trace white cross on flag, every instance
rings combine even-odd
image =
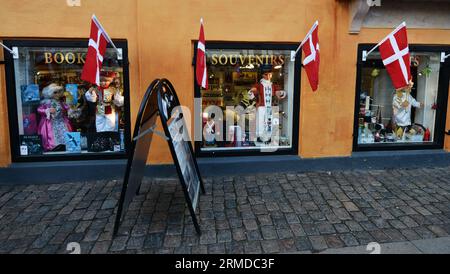
[[[82,80],[89,82],[98,86],[100,85],[100,72],[102,65],[103,59],[109,39],[106,33],[103,29],[94,15],[93,15],[91,23],[91,27],[89,45],[88,51],[86,57],[85,62],[81,76]]]
[[[379,49],[381,57],[386,68],[394,85],[395,89],[399,89],[409,85],[411,79],[410,64],[410,56],[407,38],[406,24],[402,23],[399,27],[386,37],[383,41],[379,43]]]
[[[199,38],[197,47],[196,68],[196,76],[197,84],[205,89],[208,89],[208,79],[206,63],[205,43],[205,39],[203,25],[203,19],[201,19],[201,24]]]

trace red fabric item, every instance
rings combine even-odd
[[[208,79],[206,63],[205,41],[204,31],[203,24],[203,20],[201,20],[200,32],[199,37],[197,48],[196,69],[196,76],[197,84],[205,89],[208,89]]]
[[[411,79],[410,64],[410,56],[407,38],[407,33],[406,26],[404,25],[396,31],[386,37],[384,42],[380,43],[379,49],[381,57],[395,88],[398,89],[406,87],[409,83]]]
[[[318,25],[312,33],[311,33],[302,47],[305,57],[303,61],[303,65],[307,74],[312,90],[315,91],[317,90],[319,82],[319,69],[320,59],[319,48],[318,29]]]
[[[85,62],[81,76],[82,80],[89,82],[98,86],[100,85],[100,72],[102,65],[103,59],[106,49],[108,43],[104,33],[100,27],[99,28],[93,19],[91,22],[91,28],[89,44]]]

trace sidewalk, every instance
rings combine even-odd
[[[117,181],[95,181],[46,185],[0,186],[0,253],[70,253],[66,249],[69,242],[78,242],[81,246],[81,253],[246,253],[355,252],[368,253],[365,248],[370,241],[381,244],[381,252],[390,251],[432,253],[439,250],[426,248],[448,243],[450,234],[450,167],[436,168],[327,172],[260,174],[245,176],[205,177],[206,195],[200,195],[198,215],[203,232],[201,237],[197,236],[184,200],[180,184],[174,179],[154,180],[144,179],[140,195],[136,196],[130,206],[116,238],[111,240],[114,219],[122,183]],[[449,253],[445,247],[441,251]]]
[[[330,249],[326,249],[318,254],[450,254],[450,237],[443,237],[439,238],[420,240],[410,241],[390,243],[383,244],[379,244],[379,247],[374,248],[372,244],[369,249],[367,245],[363,246],[349,247]],[[299,252],[296,254],[311,254],[311,251],[304,251],[303,252]]]

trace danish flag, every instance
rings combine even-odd
[[[206,63],[205,42],[204,30],[203,25],[203,19],[201,19],[201,22],[199,38],[197,47],[196,68],[196,76],[197,84],[205,89],[208,89],[208,79]]]
[[[409,85],[411,79],[410,64],[410,56],[407,38],[406,24],[403,23],[395,30],[379,43],[379,49],[382,60],[389,74],[395,88],[395,89],[399,89]]]
[[[81,79],[96,85],[99,86],[100,84],[100,71],[102,67],[102,64],[107,45],[110,39],[98,21],[94,14],[91,21],[91,29],[90,33],[89,46],[81,76]]]
[[[312,90],[315,91],[317,90],[319,82],[319,72],[320,56],[319,51],[318,28],[318,22],[316,22],[314,26],[312,31],[305,37],[304,44],[302,48],[305,55],[305,57],[303,61],[303,65],[306,71]]]

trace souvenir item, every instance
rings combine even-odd
[[[110,86],[114,79],[114,77],[118,76],[114,73],[102,73],[102,76],[100,78],[100,87],[93,87],[86,92],[85,96],[87,101],[97,104],[95,124],[96,131],[99,132],[118,131],[119,121],[119,113],[118,109],[124,105],[124,97],[121,93],[119,87],[115,86]]]
[[[264,64],[265,65],[261,65],[261,72],[263,76],[259,83],[253,86],[249,91],[250,99],[256,98],[256,107],[257,111],[256,124],[256,134],[259,142],[269,143],[271,141],[273,125],[272,123],[273,118],[272,107],[273,106],[272,97],[276,96],[280,99],[284,99],[286,96],[286,92],[281,90],[278,86],[273,84],[271,80],[272,78],[272,66]]]
[[[42,144],[45,151],[50,151],[61,145],[65,145],[65,139],[64,134],[73,130],[68,118],[68,113],[70,108],[66,103],[61,101],[64,92],[64,88],[55,84],[51,84],[44,88],[42,92],[44,98],[38,108],[38,112],[41,116],[38,128],[38,134],[42,136]]]
[[[23,117],[23,124],[24,134],[27,135],[33,135],[37,133],[37,118],[35,113],[30,113],[32,114],[24,114]]]
[[[31,84],[29,85],[25,85],[21,86],[21,88],[22,102],[24,103],[39,102],[40,98],[39,93],[39,86],[36,84]]]
[[[64,136],[65,138],[66,151],[69,152],[81,152],[81,136],[80,132],[66,132]]]

